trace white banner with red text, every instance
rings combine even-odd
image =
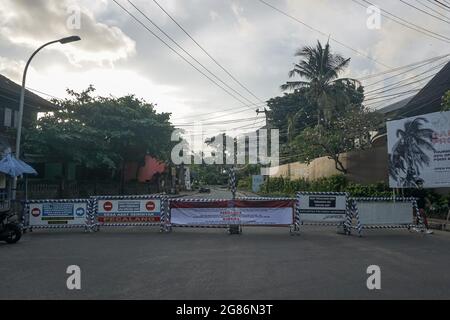
[[[188,201],[170,201],[171,225],[189,225],[193,226],[214,225],[228,225],[257,226],[288,226],[293,224],[295,200],[247,200],[243,199],[233,200],[212,200],[208,201],[191,199]]]

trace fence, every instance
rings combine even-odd
[[[96,231],[102,226],[159,226],[161,231],[165,231],[167,223],[166,218],[167,217],[168,199],[166,196],[158,195],[136,195],[132,196],[97,196],[91,198],[92,204],[93,226]]]
[[[90,213],[90,199],[65,199],[53,200],[34,200],[26,202],[25,207],[25,214],[23,218],[23,224],[25,229],[42,228],[48,229],[52,228],[83,228],[87,231],[91,224],[92,223]]]
[[[60,199],[83,198],[87,198],[93,195],[116,195],[121,194],[121,188],[119,183],[115,183],[103,181],[66,181],[62,182],[44,181],[36,181],[30,180],[27,184],[27,195],[28,199]],[[127,182],[124,186],[123,195],[132,195],[151,194],[157,192],[157,186],[153,184],[134,182]],[[17,189],[17,195],[18,199],[25,199],[25,181],[19,181]]]
[[[361,235],[363,229],[382,229],[403,228],[410,229],[413,227],[417,227],[423,230],[424,227],[421,215],[418,212],[416,200],[415,198],[404,198],[400,197],[392,198],[370,197],[366,198],[351,198],[352,206],[352,215],[356,220],[356,226],[351,226]],[[416,214],[417,220],[414,219],[414,211]]]
[[[295,231],[300,232],[300,226],[308,225],[323,226],[336,226],[342,228],[345,234],[350,234],[351,226],[351,215],[349,198],[347,193],[327,192],[299,192],[297,195],[297,205],[295,225]]]
[[[419,213],[415,221],[413,211],[417,212],[416,198],[348,198],[347,193],[309,193],[299,192],[296,198],[253,198],[249,197],[232,199],[170,199],[164,195],[157,194],[125,196],[97,196],[86,199],[53,199],[33,200],[25,202],[25,213],[23,223],[26,228],[81,228],[98,231],[102,226],[124,227],[129,226],[158,226],[161,232],[171,232],[173,227],[206,228],[228,228],[229,231],[237,226],[240,234],[241,227],[262,226],[289,226],[291,234],[299,234],[301,226],[311,225],[320,226],[339,226],[348,236],[352,229],[356,229],[360,237],[363,229],[411,228],[415,227],[424,228],[423,222]]]

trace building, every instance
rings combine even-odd
[[[19,104],[20,100],[21,86],[4,76],[0,74],[0,138],[2,145],[8,145],[14,152],[16,137],[16,132],[18,121]],[[23,126],[25,127],[31,123],[35,119],[36,119],[39,112],[46,112],[55,110],[55,105],[26,89],[24,107]]]

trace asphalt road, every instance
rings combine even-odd
[[[170,234],[160,234],[157,228],[145,228],[103,229],[96,233],[84,233],[78,230],[58,231],[38,230],[25,234],[22,240],[15,245],[0,244],[0,299],[382,299],[450,299],[450,232],[437,232],[433,235],[424,235],[404,230],[386,230],[366,231],[362,238],[337,234],[334,227],[305,227],[300,236],[290,236],[287,228],[249,228],[244,228],[242,235],[229,235],[222,229],[176,229]],[[81,290],[68,290],[66,286],[66,268],[70,265],[78,265],[81,269]],[[367,275],[366,270],[369,265],[378,265],[381,269],[381,290],[368,290],[366,286]]]
[[[210,193],[198,193],[198,192],[192,195],[187,195],[182,197],[197,198],[220,199],[231,199],[232,196],[231,191],[226,188],[222,187],[213,187],[207,186],[205,187],[210,189]],[[239,191],[236,194],[237,197],[253,196],[257,196],[256,195],[249,192],[244,193]]]

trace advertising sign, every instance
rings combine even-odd
[[[306,194],[298,193],[299,201],[299,206],[300,220],[303,222],[341,222],[345,221],[347,204],[347,196],[344,194]]]
[[[85,226],[87,223],[87,201],[61,202],[56,202],[50,201],[44,202],[31,203],[28,204],[29,208],[29,226],[46,226],[69,225],[81,225]]]
[[[426,188],[450,187],[450,112],[437,112],[409,118],[387,122],[388,151],[389,165],[389,183],[391,188],[414,188],[421,184]]]
[[[243,225],[261,225],[272,226],[279,225],[285,226],[293,224],[294,200],[272,200],[268,201],[252,200],[216,200],[218,201],[200,202],[190,201],[188,202],[178,201],[171,202],[171,223],[174,225],[192,225],[196,226],[207,225],[230,225],[234,224]]]
[[[107,198],[98,200],[97,219],[99,223],[156,223],[160,222],[161,214],[161,203],[159,199],[116,199],[112,198],[110,199]]]

